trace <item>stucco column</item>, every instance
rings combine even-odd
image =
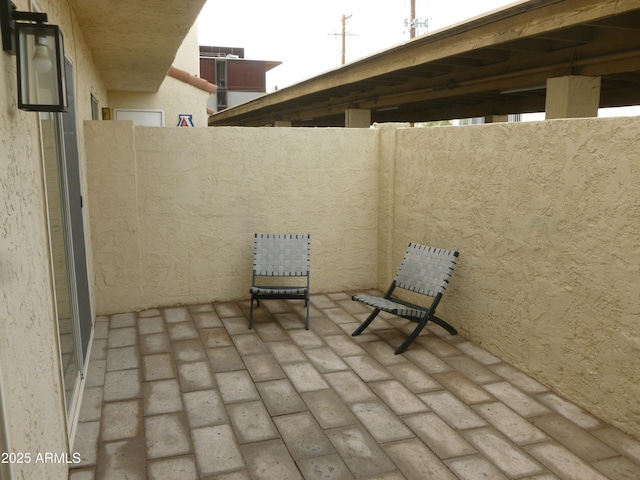
[[[565,118],[597,117],[600,98],[601,77],[574,76],[559,77],[547,79],[546,102],[545,108],[546,114],[546,119]]]
[[[485,116],[485,123],[504,123],[508,122],[508,115],[488,115],[490,116]]]
[[[290,127],[292,126],[292,122],[290,121],[275,121],[274,123],[274,127]]]
[[[368,109],[347,109],[345,112],[345,128],[369,128],[371,125],[371,111]]]

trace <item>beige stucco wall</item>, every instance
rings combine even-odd
[[[594,413],[635,436],[640,437],[640,262],[640,196],[640,118],[563,120],[518,124],[499,124],[459,128],[443,127],[428,130],[405,129],[398,132],[394,182],[393,211],[393,263],[399,262],[409,240],[460,250],[460,262],[439,312],[468,337]]]
[[[460,250],[460,263],[438,312],[468,337],[595,414],[640,439],[640,378],[636,366],[640,361],[640,290],[638,286],[640,243],[636,227],[640,219],[640,152],[640,118],[563,120],[529,123],[417,129],[382,124],[375,129],[245,129],[241,128],[175,129],[134,128],[130,122],[88,122],[87,137],[91,160],[88,168],[99,313],[109,313],[182,303],[247,298],[250,279],[252,236],[255,231],[312,232],[312,290],[324,292],[388,286],[410,241]]]
[[[0,51],[0,353],[1,377],[9,449],[13,452],[29,452],[34,460],[38,453],[69,451],[61,371],[47,220],[39,117],[36,113],[17,110],[16,70],[15,57]],[[105,99],[106,94],[92,65],[92,61],[84,46],[84,41],[66,1],[37,0],[40,9],[48,13],[50,23],[59,24],[64,33],[65,49],[74,66],[80,156],[84,154],[82,120],[91,117],[90,93]],[[31,464],[12,464],[13,479],[58,479],[67,477],[68,465],[37,463],[33,460]],[[25,0],[14,1],[18,10],[29,10],[29,3]]]
[[[15,59],[2,51],[0,55],[0,103],[4,108],[0,109],[0,350],[1,378],[9,448],[14,452],[66,451],[66,429],[52,292],[46,229],[37,115],[18,111],[15,84]],[[55,471],[62,472],[63,467],[13,465],[14,479],[55,478]]]
[[[179,114],[191,114],[195,127],[207,127],[207,101],[210,94],[167,75],[158,92],[154,93],[109,91],[108,98],[108,106],[114,109],[141,109],[164,110],[164,120],[167,127],[178,126]],[[199,77],[199,49],[196,22],[178,51],[173,66]]]
[[[15,451],[66,450],[64,411],[59,366],[56,354],[55,331],[46,226],[44,220],[43,188],[37,115],[19,111],[17,105],[15,57],[0,51],[0,172],[0,353],[1,377],[9,448]],[[13,466],[15,478],[52,478],[44,465],[30,468],[34,475],[27,476],[22,466]],[[17,1],[18,7],[26,7],[25,2]]]
[[[131,122],[87,122],[87,138],[91,161],[88,169],[91,197],[92,237],[97,273],[97,308],[100,313],[111,313],[167,305],[246,298],[251,281],[253,236],[255,232],[311,233],[312,290],[318,292],[375,286],[376,281],[377,181],[377,138],[367,130],[266,128],[166,129],[134,128]]]

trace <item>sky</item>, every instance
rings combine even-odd
[[[409,29],[404,23],[410,17],[411,0],[235,0],[208,0],[200,14],[198,21],[199,45],[245,48],[245,59],[279,61],[281,65],[267,73],[267,92],[286,87],[330,70],[340,67],[342,52],[342,15],[347,16],[345,58],[348,63],[389,48],[409,40]],[[420,28],[416,34],[432,32],[504,6],[520,2],[512,0],[416,0],[416,19],[428,24],[428,29]]]
[[[278,61],[283,63],[266,74],[267,92],[286,87],[341,66],[342,48],[342,16],[347,16],[345,58],[348,63],[387,49],[409,40],[409,28],[404,24],[410,15],[411,0],[207,0],[198,19],[199,45],[245,48],[246,59]],[[505,7],[520,3],[525,0],[416,0],[416,20],[428,25],[417,30],[416,35],[434,32]],[[600,109],[599,116],[640,115],[640,107],[622,107],[617,109]],[[528,120],[538,120],[544,116],[530,113]]]

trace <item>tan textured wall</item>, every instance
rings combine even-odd
[[[269,129],[217,128],[192,130],[135,128],[128,122],[89,122],[86,130],[90,152],[89,178],[99,313],[107,313],[181,303],[246,298],[250,280],[252,235],[256,231],[310,231],[312,235],[312,289],[317,292],[388,286],[409,241],[461,250],[460,262],[439,312],[465,335],[607,421],[640,438],[639,371],[633,367],[640,362],[639,288],[640,242],[636,228],[640,219],[640,119],[636,118],[561,120],[532,123],[415,129],[381,124],[377,129]]]
[[[460,250],[460,262],[440,309],[441,315],[460,329],[462,333],[613,424],[640,438],[640,268],[640,149],[640,118],[563,120],[518,124],[499,124],[459,128],[407,129],[399,131],[395,178],[393,257],[398,263],[409,240]]]
[[[167,75],[158,92],[152,93],[109,91],[108,106],[114,109],[159,109],[164,111],[165,127],[177,127],[180,114],[191,114],[195,127],[207,127],[208,116],[207,111],[207,101],[210,94]],[[194,75],[199,77],[199,50],[197,32],[197,24],[194,25],[178,51],[173,65]]]
[[[17,110],[16,71],[15,57],[0,51],[0,352],[1,378],[9,448],[14,452],[66,451],[66,430],[57,344],[44,205],[43,174],[40,151],[38,114]],[[62,478],[67,466],[41,465],[36,466],[12,465],[14,479],[44,478]],[[28,7],[26,1],[16,1],[16,5],[21,11]]]
[[[86,130],[91,161],[88,169],[91,197],[92,239],[95,255],[97,283],[97,308],[100,313],[111,313],[165,305],[246,298],[251,281],[253,233],[311,233],[312,290],[316,292],[371,287],[376,284],[377,207],[377,138],[367,130],[266,128],[250,129],[237,128],[175,129],[134,128],[130,122],[87,122]]]
[[[67,424],[64,402],[56,317],[54,311],[53,281],[46,216],[44,179],[38,113],[17,110],[16,72],[15,57],[0,51],[0,365],[8,441],[10,452],[29,452],[34,460],[38,453],[68,451]],[[48,14],[49,22],[60,25],[64,33],[66,52],[74,63],[76,96],[81,157],[83,153],[82,119],[90,118],[90,92],[101,98],[105,96],[78,28],[65,0],[37,0],[39,7]],[[33,463],[12,465],[13,478],[22,480],[66,478],[68,467],[64,464]],[[29,1],[13,0],[18,10],[29,10]]]
[[[15,65],[13,57],[0,52],[0,121],[0,353],[1,377],[9,447],[14,452],[38,452],[66,450],[66,429],[52,287],[45,215],[37,114],[17,111],[15,93]],[[11,465],[16,479],[47,478],[62,478],[67,466],[40,465]]]
[[[91,220],[90,242],[94,253],[94,266],[96,286],[96,297],[94,305],[97,314],[110,313],[103,305],[112,303],[124,307],[129,305],[132,310],[140,307],[143,288],[141,272],[139,218],[138,211],[136,161],[133,123],[120,121],[88,121],[84,123],[88,163],[86,172],[89,185],[89,209]]]

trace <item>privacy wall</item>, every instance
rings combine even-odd
[[[560,120],[531,123],[399,130],[395,157],[384,160],[394,163],[392,221],[394,263],[400,259],[407,243],[415,239],[460,251],[460,262],[439,312],[468,337],[609,422],[640,437],[640,214],[640,118]]]
[[[367,130],[323,129],[164,128],[135,128],[131,122],[86,122],[92,161],[88,170],[96,280],[96,310],[104,314],[161,306],[247,298],[251,281],[254,233],[311,233],[311,292],[323,292],[376,286],[376,257],[378,164],[376,136]]]
[[[312,293],[387,287],[410,241],[459,250],[461,259],[439,310],[461,333],[603,419],[640,438],[640,250],[637,226],[640,221],[640,118],[562,120],[531,123],[416,129],[385,125],[372,129],[246,129],[240,128],[172,129],[135,128],[128,122],[89,122],[86,127],[89,156],[89,191],[98,314],[167,305],[248,298],[254,231],[312,233]]]

